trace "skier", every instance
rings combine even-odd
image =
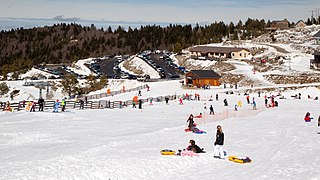
[[[191,113],[187,121],[188,124],[189,122],[188,126],[189,130],[193,131],[195,126],[194,125],[193,115]]]
[[[238,108],[237,107],[239,106],[235,105],[234,108],[235,111],[238,111]]]
[[[204,148],[201,148],[195,144],[195,142],[192,138],[189,142],[190,144],[186,149],[186,150],[195,152],[196,153],[204,153],[206,152],[202,149]]]
[[[214,115],[214,109],[212,105],[211,104],[209,110],[210,108],[210,116],[211,114]]]
[[[149,102],[151,103],[148,105],[153,105],[153,98],[150,98]]]
[[[220,100],[219,99],[219,95],[217,93],[216,95],[216,101]]]
[[[222,128],[219,124],[217,127],[216,140],[214,144],[214,157],[217,158],[224,159],[224,154],[223,147],[222,147],[224,143],[224,134],[222,130]]]
[[[39,111],[43,111],[44,105],[44,100],[41,96],[38,101],[39,107]]]
[[[54,104],[54,108],[53,112],[58,112],[58,109],[60,105],[58,98]]]
[[[150,91],[150,87],[146,84],[147,91]]]
[[[141,90],[138,91],[138,96],[143,96],[141,94]]]
[[[62,104],[62,112],[64,112],[66,107],[66,103],[65,99],[62,99],[61,106]]]

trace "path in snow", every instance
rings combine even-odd
[[[235,66],[237,68],[234,70],[229,72],[231,73],[244,75],[244,76],[253,81],[253,83],[256,87],[256,85],[262,86],[260,85],[271,85],[273,84],[269,82],[264,79],[263,74],[256,71],[254,74],[253,70],[253,66],[248,65],[246,62],[232,60],[228,60],[228,64],[229,63]]]

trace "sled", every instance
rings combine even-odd
[[[163,155],[175,155],[175,151],[173,150],[167,149],[163,149],[165,150],[161,150],[160,153]]]
[[[231,161],[237,163],[243,164],[246,163],[250,163],[253,161],[248,157],[240,157],[234,156],[230,156],[228,157],[229,161]]]

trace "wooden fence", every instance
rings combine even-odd
[[[90,101],[84,102],[84,109],[103,109],[107,108],[110,109],[119,108],[123,108],[128,107],[133,105],[133,100],[121,101],[115,101],[102,100],[98,101]],[[176,99],[181,96],[173,95],[169,95],[165,96],[151,97],[145,99],[141,99],[143,103],[148,102],[152,99],[154,103],[155,102],[161,102],[165,101],[165,98],[168,97],[169,101],[175,100]],[[25,109],[26,105],[27,107],[28,102],[32,102],[33,101],[28,101],[22,102],[24,101],[20,101],[18,102],[10,103],[10,107],[14,109],[14,111],[26,110]],[[80,109],[80,103],[79,101],[69,100],[71,101],[66,100],[66,109]],[[53,109],[53,108],[55,101],[53,100],[45,100],[44,105],[44,109]],[[6,102],[0,102],[0,108],[3,109],[5,105]],[[35,110],[38,111],[39,107],[38,103],[36,103],[35,106]],[[58,107],[61,109],[62,107],[63,106]]]

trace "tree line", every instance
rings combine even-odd
[[[148,50],[163,49],[178,52],[182,49],[194,45],[201,44],[222,42],[224,40],[239,40],[252,39],[265,33],[265,28],[270,26],[271,22],[269,21],[248,18],[245,22],[240,21],[235,24],[231,22],[227,24],[223,22],[214,22],[209,25],[202,26],[198,25],[187,25],[171,24],[165,27],[161,27],[157,25],[149,25],[138,28],[129,28],[125,30],[120,26],[116,29],[112,30],[110,26],[106,29],[100,28],[96,28],[93,23],[91,26],[83,26],[74,23],[68,24],[64,23],[48,26],[29,29],[19,28],[0,32],[0,60],[1,74],[4,76],[10,72],[15,72],[15,74],[19,74],[35,65],[43,63],[69,63],[82,58],[95,57],[101,57],[105,55],[128,54],[135,54],[143,50],[150,49]]]

